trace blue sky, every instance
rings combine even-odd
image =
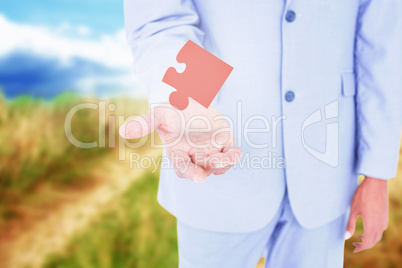
[[[123,0],[43,0],[39,1],[30,0],[0,1],[0,31],[3,37],[0,43],[0,88],[9,99],[24,94],[38,97],[51,98],[65,91],[73,91],[89,95],[107,96],[119,94],[135,94],[139,92],[135,78],[132,73],[130,52],[125,39],[123,11]]]
[[[88,27],[98,34],[115,32],[123,27],[123,0],[36,0],[20,0],[16,1],[0,1],[0,13],[3,13],[10,20],[26,24],[49,26],[60,25],[66,22],[76,26],[83,25]]]

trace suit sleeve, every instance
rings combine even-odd
[[[191,0],[124,0],[124,12],[126,33],[129,46],[132,52],[134,64],[134,73],[140,84],[147,93],[150,104],[164,102],[168,101],[170,94],[174,89],[161,81],[167,68],[177,63],[176,58],[177,54],[187,41],[191,40],[201,46],[204,34],[198,27],[199,17]]]
[[[402,45],[401,38],[402,32],[401,19],[402,5],[402,0],[361,0],[357,25],[355,58],[357,77],[357,92],[356,101],[357,123],[357,173],[385,180],[395,176],[397,168],[401,134],[402,112]]]

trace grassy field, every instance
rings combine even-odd
[[[109,133],[113,133],[110,129],[117,133],[118,127],[115,121],[113,126],[109,126],[110,121],[99,122],[99,110],[83,109],[77,112],[72,120],[71,127],[74,137],[78,140],[84,142],[98,141],[98,129],[105,129],[105,147],[81,148],[72,145],[66,137],[64,126],[66,115],[76,104],[87,103],[99,104],[99,99],[83,98],[67,93],[49,101],[22,96],[12,100],[6,100],[0,93],[0,236],[2,230],[6,229],[8,223],[23,220],[27,206],[31,206],[35,200],[43,200],[41,189],[46,188],[52,188],[56,191],[64,191],[68,189],[81,189],[93,185],[96,178],[92,174],[102,159],[116,153],[117,147],[109,147]],[[121,99],[110,99],[106,105],[113,103],[117,107],[115,111],[111,112],[106,109],[106,117],[118,115],[128,116],[135,113],[140,113],[147,110],[147,104],[143,101],[120,98]],[[118,133],[114,138],[114,143],[118,144]]]
[[[28,192],[48,178],[51,183],[68,185],[78,182],[84,174],[80,172],[91,169],[82,168],[77,164],[90,157],[101,157],[106,154],[108,150],[104,148],[94,148],[90,150],[83,150],[70,144],[64,133],[64,119],[69,109],[83,100],[73,95],[62,95],[51,103],[28,97],[20,97],[7,102],[0,97],[1,108],[0,115],[0,155],[1,159],[0,166],[2,195],[9,196]],[[84,141],[91,141],[97,137],[98,126],[96,113],[91,113],[87,110],[82,110],[73,121],[73,127],[76,131],[77,139]]]
[[[64,131],[64,122],[66,114],[74,106],[82,102],[100,103],[95,99],[83,99],[71,94],[64,94],[51,101],[38,100],[27,97],[21,97],[8,102],[0,95],[0,245],[3,241],[1,235],[5,234],[13,224],[26,221],[29,206],[42,206],[45,213],[51,213],[60,195],[67,191],[82,191],[98,183],[93,171],[100,168],[99,163],[111,156],[117,155],[117,147],[109,148],[109,131],[106,131],[106,148],[81,149],[72,145],[66,138]],[[93,218],[87,227],[68,238],[67,245],[63,251],[49,256],[42,267],[51,268],[124,268],[128,267],[149,268],[177,267],[176,220],[158,205],[156,198],[158,175],[149,173],[132,184],[123,194],[105,205],[100,213]],[[402,267],[402,167],[400,163],[398,177],[390,181],[390,216],[389,227],[380,243],[373,249],[357,254],[352,254],[353,247],[351,243],[358,240],[357,235],[363,232],[360,220],[356,235],[345,244],[345,268],[385,268]],[[110,122],[100,123],[98,111],[87,109],[78,112],[72,122],[73,134],[78,140],[90,142],[98,139],[98,128],[117,131],[117,125],[109,126]],[[116,104],[117,109],[113,112],[107,111],[106,117],[112,115],[129,115],[146,111],[147,107],[146,102],[126,99],[114,99],[107,102]],[[43,188],[52,188],[54,193],[50,195],[43,195]],[[117,136],[114,141],[117,145]]]
[[[132,185],[122,197],[110,203],[102,214],[84,231],[74,237],[64,253],[52,256],[43,267],[50,268],[75,268],[79,267],[86,268],[114,268],[141,267],[145,268],[156,267],[164,268],[177,267],[176,222],[175,218],[161,208],[156,200],[157,184],[158,179],[156,175],[150,174]]]

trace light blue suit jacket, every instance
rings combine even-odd
[[[231,232],[243,232],[256,230],[268,224],[277,210],[287,187],[293,212],[301,225],[310,228],[320,226],[345,213],[351,201],[359,174],[385,179],[395,176],[399,151],[401,123],[402,64],[401,49],[401,0],[291,0],[285,1],[255,0],[125,0],[125,17],[128,41],[133,53],[135,74],[147,92],[151,103],[167,101],[169,95],[174,89],[160,82],[168,66],[177,66],[175,56],[187,40],[192,40],[235,68],[213,103],[221,113],[231,118],[236,140],[244,155],[241,163],[223,175],[210,177],[203,184],[177,178],[172,169],[162,169],[157,200],[169,211],[183,222],[202,229]],[[266,128],[258,133],[249,133],[246,138],[241,131],[247,128]],[[252,165],[252,159],[257,162],[265,159],[265,164]]]

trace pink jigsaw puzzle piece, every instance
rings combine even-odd
[[[170,94],[169,100],[170,104],[180,110],[184,110],[188,106],[189,102],[188,98],[190,97],[205,107],[208,108],[216,96],[233,69],[232,67],[204,49],[191,41],[188,41],[179,52],[176,58],[178,63],[185,63],[186,67],[184,73],[178,73],[175,68],[171,67],[167,70],[162,80],[165,83],[178,90]]]

